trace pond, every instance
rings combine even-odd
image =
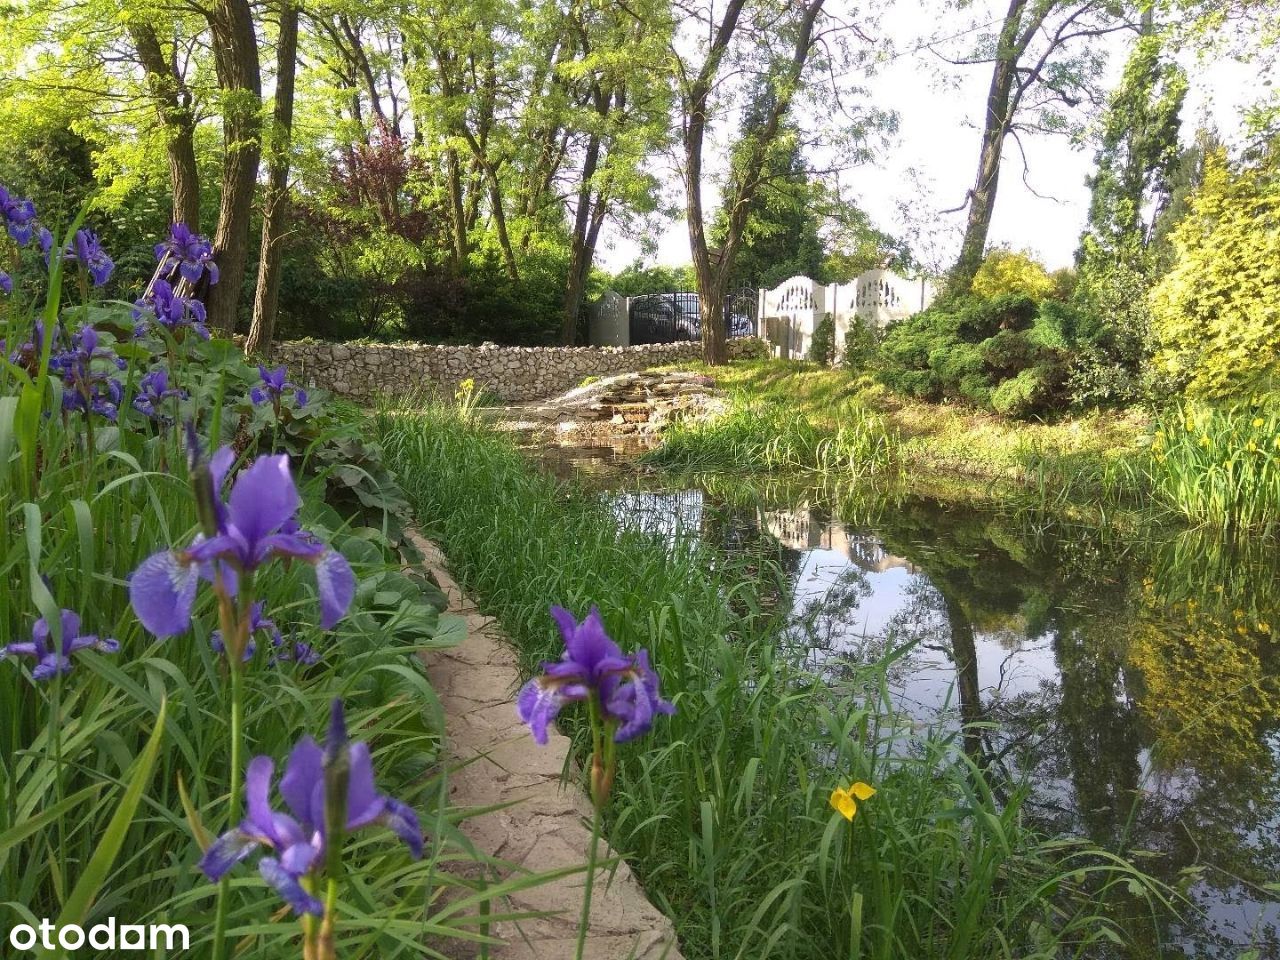
[[[889,675],[897,709],[921,722],[955,724],[969,753],[1008,787],[1030,785],[1029,812],[1050,832],[1083,835],[1113,848],[1123,845],[1145,870],[1186,890],[1193,905],[1181,924],[1166,925],[1158,940],[1140,944],[1136,957],[1280,958],[1280,588],[1280,564],[1273,544],[1257,541],[1232,548],[1190,530],[1122,534],[1103,526],[1068,525],[973,499],[959,501],[912,492],[878,496],[857,490],[821,492],[775,483],[760,487],[713,478],[664,486],[661,476],[644,480],[581,452],[555,469],[576,472],[601,488],[621,523],[649,531],[678,547],[683,536],[695,536],[723,551],[749,551],[773,561],[764,565],[787,617],[783,637],[835,682],[854,665],[910,644]]]

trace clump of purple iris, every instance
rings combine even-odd
[[[111,638],[101,638],[92,634],[80,634],[81,619],[74,611],[63,609],[60,616],[61,642],[60,647],[54,643],[48,622],[43,618],[38,619],[32,628],[32,639],[28,642],[14,642],[0,649],[0,657],[10,656],[32,658],[35,662],[31,677],[37,681],[47,681],[60,674],[68,674],[72,668],[72,655],[89,648],[103,653],[114,654],[119,650],[119,642]]]
[[[140,380],[137,394],[133,400],[133,407],[149,419],[162,423],[168,423],[172,420],[162,412],[166,401],[175,398],[182,400],[187,399],[189,395],[185,390],[170,387],[167,368],[159,367],[144,375]]]
[[[160,275],[171,279],[176,272],[191,285],[198,283],[204,273],[208,272],[210,285],[217,284],[219,277],[219,270],[213,256],[213,245],[207,238],[195,233],[183,222],[171,224],[168,238],[155,246],[155,255],[160,264]]]
[[[49,366],[50,372],[60,377],[64,385],[62,405],[64,411],[98,415],[115,422],[123,395],[122,383],[113,375],[128,365],[109,348],[99,346],[99,337],[93,326],[85,325],[73,336],[69,347],[50,357]]]
[[[64,252],[64,261],[79,264],[91,280],[94,286],[102,286],[106,284],[114,270],[114,262],[103,248],[99,239],[94,231],[87,229],[81,229],[76,232],[71,243]],[[44,252],[47,263],[52,246],[52,237],[47,230],[41,230],[37,235]]]
[[[566,646],[562,660],[543,664],[544,674],[529,681],[518,694],[517,705],[521,720],[529,726],[536,742],[546,744],[548,725],[566,703],[594,700],[615,742],[623,743],[649,731],[656,714],[674,714],[674,706],[659,696],[657,675],[650,667],[646,649],[631,655],[625,654],[606,632],[597,608],[593,606],[586,619],[579,624],[571,613],[558,605],[550,608]]]
[[[204,530],[187,548],[162,550],[145,559],[132,576],[129,587],[132,606],[143,625],[158,637],[176,636],[189,628],[199,579],[217,583],[228,596],[235,596],[241,579],[252,574],[273,558],[297,558],[315,568],[323,628],[329,629],[343,616],[355,593],[355,578],[347,559],[308,532],[297,528],[296,515],[302,503],[290,472],[287,455],[261,456],[238,474],[225,503],[220,491],[236,456],[231,447],[222,447],[205,467],[192,470]]]
[[[6,272],[0,269],[0,291],[7,295],[11,295],[13,290],[13,282],[12,277]]]
[[[279,411],[280,404],[287,391],[292,391],[297,407],[304,407],[308,401],[307,391],[286,379],[287,373],[284,365],[272,370],[259,363],[260,385],[251,388],[250,397],[254,405],[260,405],[269,402]]]
[[[320,657],[310,645],[295,638],[286,641],[275,622],[263,616],[263,602],[255,602],[251,608],[249,616],[248,639],[240,660],[246,663],[253,659],[257,649],[256,637],[260,633],[265,633],[270,641],[272,651],[267,666],[274,667],[280,663],[294,661],[306,667],[319,662]],[[216,654],[226,655],[226,646],[221,630],[215,630],[211,636],[211,646]]]
[[[133,309],[133,319],[139,323],[135,330],[135,336],[145,333],[148,323],[157,323],[173,333],[188,328],[203,340],[211,339],[206,324],[207,315],[205,306],[199,299],[178,295],[171,284],[163,279],[155,279],[147,296],[137,301]]]
[[[0,186],[0,216],[3,216],[8,234],[20,247],[29,243],[36,229],[36,208],[31,200],[13,196],[4,186]]]
[[[270,802],[274,763],[268,756],[255,756],[248,766],[245,782],[246,815],[237,827],[223,834],[204,852],[199,867],[212,881],[217,881],[261,846],[272,852],[257,864],[261,875],[297,913],[324,916],[324,904],[310,891],[319,890],[335,849],[339,856],[345,836],[373,824],[385,825],[406,843],[415,860],[423,854],[423,835],[417,815],[411,807],[377,791],[370,751],[366,742],[348,743],[341,700],[334,700],[326,745],[324,750],[308,735],[293,748],[278,786],[286,810],[276,810]],[[330,802],[336,802],[341,809],[330,809]]]

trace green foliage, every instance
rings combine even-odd
[[[961,400],[1021,419],[1062,407],[1067,357],[1064,346],[1071,332],[1063,326],[1068,317],[1060,305],[1047,303],[1039,308],[1030,298],[1014,294],[986,300],[973,297],[949,298],[916,315],[889,327],[881,347],[880,379],[892,389],[917,398],[932,401]]]
[[[1248,405],[1220,408],[1187,402],[1173,407],[1157,418],[1151,444],[1149,470],[1151,485],[1158,497],[1189,522],[1213,526],[1224,532],[1275,530],[1280,523],[1280,411],[1273,400],[1265,405]]]
[[[1275,389],[1275,377],[1280,368],[1280,314],[1275,310],[1276,293],[1280,288],[1280,145],[1277,141],[1256,159],[1233,166],[1221,151],[1207,157],[1202,186],[1191,202],[1191,210],[1171,234],[1176,257],[1172,270],[1156,285],[1151,298],[1152,328],[1157,348],[1154,363],[1158,370],[1196,397],[1239,397]]]
[[[1022,296],[1038,302],[1045,299],[1055,292],[1055,284],[1045,267],[1028,251],[1015,251],[1005,248],[997,248],[988,252],[974,278],[971,289],[974,296],[985,299],[1009,296]]]
[[[692,264],[679,267],[646,266],[639,260],[602,281],[606,287],[625,297],[676,291],[692,291],[698,289]]]
[[[811,337],[807,359],[813,362],[829,366],[836,360],[835,325],[834,315],[828,312],[824,314],[815,327]]]
[[[859,372],[872,368],[878,360],[881,338],[879,330],[859,316],[855,316],[849,319],[845,334],[844,348],[839,360],[840,365],[848,370]]]
[[[897,437],[879,417],[858,404],[847,402],[832,412],[834,427],[819,423],[792,408],[774,402],[748,403],[738,400],[725,416],[709,422],[691,424],[677,423],[665,433],[662,445],[646,457],[647,461],[667,467],[698,470],[793,471],[813,471],[841,478],[896,477],[901,471]]]
[[[474,858],[446,815],[448,789],[435,766],[443,720],[416,653],[449,643],[450,623],[440,617],[444,596],[420,575],[402,572],[404,559],[394,546],[396,490],[378,464],[359,413],[316,392],[309,404],[253,405],[246,394],[259,375],[231,342],[149,336],[134,340],[127,304],[62,306],[56,260],[44,308],[48,331],[92,319],[102,347],[112,346],[126,365],[108,368],[124,384],[116,419],[91,430],[81,414],[40,416],[61,406],[59,379],[5,361],[0,368],[0,573],[10,588],[0,593],[0,645],[29,640],[35,619],[65,607],[81,613],[86,631],[120,641],[118,654],[78,653],[71,674],[37,685],[18,657],[0,662],[0,701],[7,710],[0,740],[0,890],[7,926],[44,916],[89,926],[113,915],[138,923],[184,923],[191,932],[193,954],[209,956],[215,889],[195,867],[208,836],[225,829],[232,754],[227,734],[229,691],[225,664],[209,642],[218,622],[209,589],[201,591],[189,633],[161,642],[143,631],[128,602],[128,576],[151,553],[191,542],[198,529],[182,429],[172,422],[190,419],[206,445],[228,442],[242,464],[261,452],[290,451],[303,499],[302,525],[346,555],[358,577],[355,599],[345,618],[331,631],[317,627],[313,580],[303,565],[276,565],[256,582],[256,596],[285,636],[280,649],[264,634],[244,674],[246,747],[281,761],[302,734],[322,732],[332,698],[343,698],[354,733],[372,744],[383,788],[404,798],[423,814],[431,854],[415,864],[391,844],[360,856],[363,877],[341,894],[340,950],[345,953],[425,958],[442,939],[476,938],[442,907],[423,907],[444,885],[465,898],[472,886],[440,871],[439,859]],[[230,921],[241,956],[266,960],[297,952],[297,924],[271,915],[263,882],[249,869],[230,886]],[[172,399],[170,421],[147,419],[130,404],[142,375],[160,364],[190,397]],[[30,337],[32,314],[11,300],[0,320],[0,337],[15,345]],[[313,665],[280,656],[307,642],[320,657]]]

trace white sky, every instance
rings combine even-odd
[[[945,63],[927,51],[911,52],[925,32],[945,30],[946,19],[933,21],[917,5],[899,0],[883,19],[877,37],[890,37],[901,54],[868,80],[860,80],[880,107],[898,111],[899,129],[890,148],[879,153],[873,162],[844,175],[850,194],[880,228],[901,236],[905,231],[898,207],[906,201],[918,212],[917,219],[936,223],[932,258],[948,264],[958,249],[964,213],[941,215],[940,211],[958,206],[974,180],[980,131],[977,127],[990,78],[990,66],[959,67]],[[1023,182],[1021,155],[1011,142],[1007,146],[989,242],[1033,250],[1051,269],[1071,264],[1087,212],[1088,190],[1084,180],[1092,170],[1094,147],[1073,145],[1065,137],[1023,137],[1030,163],[1029,186]],[[1259,66],[1221,58],[1205,65],[1188,56],[1184,61],[1192,84],[1182,116],[1185,140],[1207,117],[1227,138],[1240,124],[1240,108],[1260,95]],[[602,232],[597,261],[602,268],[614,272],[641,257],[640,243],[611,223]],[[648,261],[674,266],[690,262],[686,224],[682,218],[659,225],[653,236],[658,253]],[[992,19],[1005,7],[997,0],[981,0],[955,20],[959,30],[967,23]],[[723,144],[732,124],[722,124],[714,131],[718,148],[708,153],[709,178],[723,168]],[[1113,45],[1107,86],[1117,79],[1131,38],[1124,34]],[[704,197],[714,204],[719,191],[710,178],[704,184]],[[966,52],[960,40],[942,47],[953,57]]]

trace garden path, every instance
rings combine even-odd
[[[579,789],[562,786],[561,775],[568,764],[569,739],[552,730],[547,746],[537,747],[514,711],[514,692],[520,679],[516,655],[495,620],[482,614],[448,573],[445,557],[434,543],[411,531],[408,536],[424,558],[424,565],[448,597],[450,612],[466,618],[467,638],[457,647],[424,655],[427,671],[444,709],[449,750],[456,768],[450,775],[451,807],[462,809],[508,804],[504,809],[465,819],[460,827],[481,852],[511,864],[510,875],[525,870],[536,872],[586,864],[590,839],[590,803]],[[622,861],[611,875],[603,868],[597,873],[586,959],[598,960],[682,960],[671,921],[649,902],[626,863]],[[512,895],[508,910],[495,904],[494,912],[549,912],[547,917],[495,924],[494,933],[506,943],[492,951],[493,960],[565,960],[573,956],[585,873],[577,873]],[[601,849],[602,860],[612,852]]]

